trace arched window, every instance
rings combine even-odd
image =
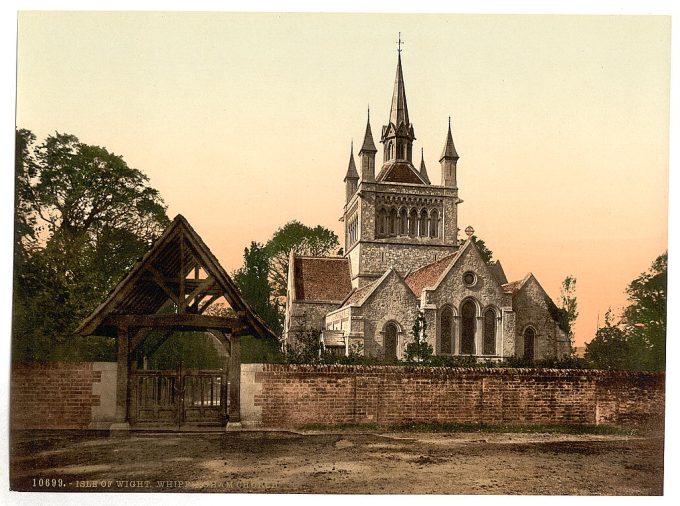
[[[487,355],[496,355],[496,312],[489,307],[484,314],[484,323],[483,346],[483,353]]]
[[[439,221],[439,215],[437,210],[436,209],[432,211],[430,218],[430,236],[434,238],[438,237]]]
[[[387,145],[387,150],[386,156],[387,154],[387,159],[390,160],[393,158],[393,144],[391,140]]]
[[[411,236],[415,236],[417,232],[418,212],[414,209],[410,211],[409,220],[409,235]]]
[[[397,231],[397,213],[396,209],[392,209],[390,212],[389,219],[389,235],[396,235]]]
[[[440,339],[440,354],[451,354],[453,347],[453,311],[450,306],[446,306],[441,310],[440,324],[441,328]]]
[[[535,347],[535,330],[531,327],[527,327],[524,332],[523,336],[524,344],[524,352],[523,357],[532,360],[534,359]]]
[[[384,329],[384,355],[385,359],[397,359],[397,339],[398,329],[395,323],[389,322]]]
[[[385,236],[387,233],[387,212],[385,209],[381,209],[378,214],[377,227],[378,225],[378,236]]]
[[[402,209],[400,213],[400,227],[399,234],[405,237],[408,233],[408,217],[406,209]]]
[[[423,209],[420,214],[419,231],[419,236],[423,237],[427,237],[429,232],[428,227],[428,219],[427,210]]]
[[[471,300],[467,300],[462,306],[461,311],[462,320],[461,335],[461,354],[475,354],[476,309],[475,303]]]

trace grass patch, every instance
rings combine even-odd
[[[538,433],[561,434],[623,435],[633,436],[639,434],[637,429],[626,428],[609,425],[560,425],[504,424],[452,423],[423,423],[401,424],[382,426],[370,423],[360,424],[345,423],[332,425],[314,424],[302,426],[302,430],[316,431],[381,432],[426,432],[449,433],[511,433],[534,434]]]

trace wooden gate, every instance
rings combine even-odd
[[[223,426],[228,422],[229,384],[224,370],[201,370],[183,369],[181,363],[176,370],[137,370],[131,373],[131,392],[129,420],[131,424],[138,427],[182,429],[182,427]]]

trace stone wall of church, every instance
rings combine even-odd
[[[427,245],[426,238],[422,238],[423,244],[404,244],[393,242],[378,242],[362,243],[357,247],[360,251],[359,270],[360,274],[372,275],[377,278],[393,266],[403,277],[407,272],[417,269],[433,262],[455,251],[454,247]]]
[[[473,298],[479,305],[478,316],[482,316],[487,307],[492,306],[501,312],[504,318],[500,323],[502,333],[498,332],[498,338],[496,342],[496,355],[512,356],[513,344],[507,341],[514,341],[515,332],[513,315],[506,310],[512,307],[512,300],[510,295],[503,292],[481,257],[473,247],[468,248],[436,290],[427,291],[426,305],[438,308],[437,314],[444,305],[451,305],[454,309],[454,314],[461,316],[461,303],[468,298]],[[461,336],[461,319],[456,317],[454,329],[456,348],[459,349]],[[463,273],[470,271],[476,274],[477,280],[474,286],[466,286],[463,280]],[[481,354],[481,321],[478,320],[477,354]],[[439,337],[441,332],[439,328],[439,314],[436,323],[434,334]]]
[[[289,322],[285,338],[289,342],[295,338],[296,333],[309,328],[320,330],[326,328],[325,322],[327,313],[338,308],[338,304],[332,303],[321,303],[303,302],[299,301],[297,302],[292,302],[289,311],[290,311]]]
[[[397,278],[396,274],[392,273],[375,291],[357,312],[363,317],[364,345],[364,351],[366,355],[381,357],[384,355],[382,331],[387,323],[391,321],[395,322],[399,328],[398,339],[398,357],[401,358],[407,341],[411,338],[410,333],[418,310],[417,301],[408,287]]]
[[[534,359],[544,359],[563,356],[568,352],[563,345],[558,346],[558,342],[565,339],[564,334],[553,319],[549,311],[545,293],[538,283],[531,277],[513,297],[513,307],[516,313],[516,351],[518,356],[524,356],[524,330],[530,326],[534,328],[536,334],[534,348]]]

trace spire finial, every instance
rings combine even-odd
[[[401,40],[401,32],[398,32],[398,42],[397,40],[398,48],[398,52],[400,56],[401,50],[402,52],[401,45],[405,43]]]
[[[368,104],[367,111],[367,117],[369,124],[370,122],[370,104]]]
[[[353,155],[353,138],[351,138],[351,155]]]
[[[450,131],[451,128],[451,117],[449,114],[448,121],[448,125]]]

